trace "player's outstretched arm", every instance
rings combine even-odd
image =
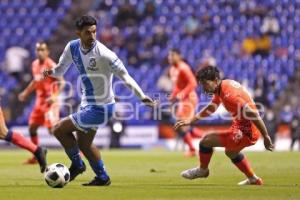
[[[26,101],[29,96],[35,89],[35,80],[32,80],[26,88],[18,95],[18,99],[22,102]]]
[[[191,119],[183,120],[178,121],[175,125],[174,128],[176,130],[183,126],[191,125],[200,120],[204,118],[209,116],[216,111],[219,105],[220,104],[218,104],[211,102],[205,107],[197,114]]]
[[[118,75],[118,77],[124,81],[125,85],[133,91],[137,97],[139,97],[144,104],[151,107],[155,107],[157,103],[156,101],[152,100],[149,96],[145,95],[141,88],[140,87],[133,78],[129,75],[127,71],[123,70],[125,71],[119,71],[117,75]]]
[[[56,78],[61,78],[69,68],[73,62],[70,50],[70,43],[68,43],[65,48],[61,56],[60,57],[59,61],[57,65],[53,67],[53,69],[46,70],[43,72],[44,78],[48,76],[50,76]]]
[[[258,112],[252,109],[249,105],[245,105],[244,108],[245,113],[248,119],[250,119],[255,125],[258,129],[262,135],[264,139],[264,145],[267,150],[272,151],[273,151],[274,147],[271,140],[264,122],[263,121],[260,116]]]

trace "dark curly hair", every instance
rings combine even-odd
[[[217,67],[210,66],[206,66],[208,67],[205,67],[201,69],[196,73],[196,77],[198,82],[202,82],[208,80],[213,80],[220,79],[220,72]]]
[[[82,16],[76,20],[75,25],[77,29],[77,30],[81,30],[86,26],[98,25],[97,24],[97,22],[95,18],[91,16],[88,15],[84,15]]]

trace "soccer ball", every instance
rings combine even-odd
[[[56,163],[52,164],[46,168],[44,175],[45,180],[48,185],[53,188],[61,188],[65,186],[70,180],[70,173],[68,169],[65,165],[59,163]]]

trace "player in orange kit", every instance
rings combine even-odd
[[[178,101],[176,113],[176,120],[190,119],[194,116],[196,108],[198,102],[198,98],[195,89],[196,91],[197,84],[196,79],[189,65],[185,62],[183,60],[180,53],[178,49],[170,49],[168,56],[168,61],[171,66],[170,69],[170,76],[173,83],[173,90],[171,95],[169,99],[172,102]],[[183,137],[184,142],[188,145],[189,149],[185,156],[195,156],[196,152],[194,147],[192,143],[193,136],[198,133],[195,131],[190,131],[190,127],[180,127],[177,131],[179,136]]]
[[[48,45],[44,42],[38,42],[36,45],[36,51],[37,59],[33,61],[32,65],[32,69],[33,79],[29,84],[19,96],[19,101],[25,101],[33,91],[36,91],[36,98],[35,105],[29,119],[29,131],[31,140],[34,144],[39,145],[39,140],[38,136],[37,131],[40,126],[44,126],[48,128],[51,134],[51,128],[59,119],[59,107],[57,101],[57,97],[64,84],[63,85],[63,80],[50,77],[43,79],[43,71],[47,69],[52,69],[53,66],[55,66],[55,62],[49,58],[49,52]],[[24,164],[33,164],[37,163],[35,157],[33,157],[24,162]]]
[[[5,123],[5,122],[4,116],[0,105],[0,139],[14,144],[15,145],[27,150],[33,154],[40,166],[40,170],[43,174],[47,165],[46,160],[46,156],[47,150],[38,146],[34,144],[29,140],[27,139],[21,134],[17,132],[8,129]]]
[[[233,80],[220,80],[219,70],[215,67],[209,66],[198,71],[197,76],[197,80],[203,87],[205,92],[213,95],[212,101],[203,109],[191,119],[179,121],[175,126],[175,129],[186,125],[190,125],[197,121],[206,117],[215,112],[219,105],[222,103],[226,109],[230,112],[233,118],[233,122],[231,128],[227,132],[207,134],[201,141],[199,153],[200,161],[200,166],[198,167],[186,170],[181,173],[182,176],[187,179],[204,178],[208,177],[209,173],[208,167],[213,151],[213,147],[225,147],[225,153],[237,167],[237,168],[247,176],[247,179],[237,184],[240,185],[262,185],[263,183],[262,179],[256,176],[245,156],[240,152],[243,148],[256,144],[260,134],[264,137],[264,144],[266,149],[272,151],[274,148],[264,123],[259,114],[254,102],[245,89],[237,82]]]

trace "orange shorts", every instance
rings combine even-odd
[[[44,126],[48,128],[55,126],[53,125],[59,121],[59,107],[57,103],[54,103],[49,106],[35,106],[29,118],[29,125],[33,125]]]
[[[259,138],[260,133],[259,132],[255,125],[248,121],[245,123],[240,123],[236,121],[234,121],[229,131],[221,133],[219,136],[220,141],[222,145],[225,149],[227,151],[239,152],[240,151],[244,148],[255,144]]]
[[[188,119],[192,118],[195,114],[196,109],[198,101],[198,98],[196,97],[191,97],[186,99],[178,101],[178,108],[177,106],[176,116],[177,120],[181,120]]]

